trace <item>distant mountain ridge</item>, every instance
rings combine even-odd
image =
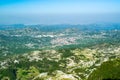
[[[18,24],[4,25],[0,25],[0,30],[16,29],[25,28],[35,28],[39,29],[43,31],[54,31],[60,29],[75,28],[77,28],[81,30],[108,30],[119,29],[120,31],[120,24],[116,23],[117,24],[84,24],[80,25],[80,24],[75,25],[65,24],[51,25],[41,25],[43,24],[39,25],[30,25]]]

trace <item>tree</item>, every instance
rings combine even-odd
[[[39,76],[39,70],[33,66],[32,66],[27,70],[28,69],[23,69],[19,68],[17,72],[17,79],[20,80],[30,80],[37,76],[38,74]]]

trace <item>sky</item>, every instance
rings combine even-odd
[[[120,0],[0,0],[0,24],[78,24],[95,23],[103,23],[101,22],[108,23],[120,23]]]

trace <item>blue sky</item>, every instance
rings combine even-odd
[[[0,24],[15,24],[19,23],[28,24],[79,24],[86,23],[109,22],[116,23],[120,22],[120,0],[0,0]]]

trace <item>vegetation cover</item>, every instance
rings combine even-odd
[[[11,27],[7,28],[8,25],[1,25],[0,26],[4,26],[5,27],[0,27],[0,80],[92,80],[113,79],[119,79],[120,69],[120,24],[92,24],[88,25],[20,25],[20,27],[14,27],[17,25],[9,25]]]

